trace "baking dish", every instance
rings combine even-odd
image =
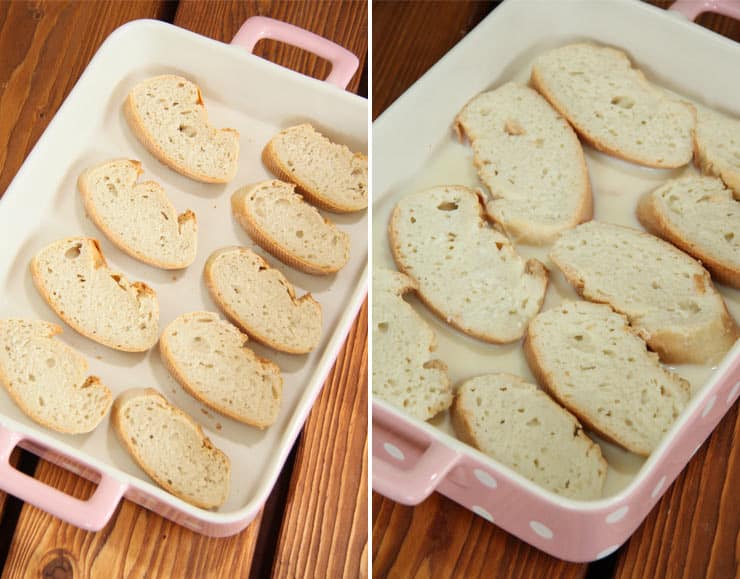
[[[441,184],[481,186],[474,169],[469,145],[456,142],[451,124],[462,106],[476,94],[510,80],[527,81],[532,60],[542,51],[574,41],[587,39],[624,48],[651,79],[677,93],[740,117],[737,99],[740,77],[717,72],[736,70],[740,60],[740,45],[691,23],[679,12],[668,12],[633,0],[546,2],[506,0],[388,109],[373,125],[373,265],[395,268],[387,242],[386,227],[392,206],[405,194]],[[403,504],[416,505],[435,490],[543,551],[568,561],[583,562],[603,558],[616,550],[633,533],[740,394],[740,346],[739,342],[716,368],[680,366],[674,369],[690,379],[694,388],[690,404],[654,453],[646,461],[599,440],[610,467],[604,498],[588,502],[562,498],[536,486],[508,468],[454,438],[448,415],[425,423],[409,417],[380,400],[373,399],[372,464],[374,490]],[[595,197],[595,218],[638,227],[633,208],[639,195],[692,168],[671,171],[646,169],[620,161],[584,147]],[[491,371],[509,371],[534,381],[526,363],[514,346],[489,346],[449,329],[412,297],[409,301],[436,332],[438,348],[433,355],[449,365],[452,384]],[[544,308],[552,307],[554,300],[577,296],[548,260],[546,249],[517,246],[526,257],[539,257],[551,271],[551,286]],[[740,314],[740,291],[720,288],[736,320]],[[680,2],[676,7],[684,10],[687,3],[696,17],[696,3]],[[714,2],[715,9],[726,10],[723,2]]]
[[[0,200],[0,316],[46,319],[64,326],[63,340],[84,354],[92,372],[117,394],[129,387],[154,387],[201,423],[210,439],[232,459],[231,493],[226,503],[215,512],[198,509],[161,490],[141,471],[119,444],[106,419],[92,434],[81,436],[60,435],[30,422],[0,388],[0,489],[88,531],[103,528],[123,496],[197,532],[213,536],[227,536],[245,528],[262,507],[342,345],[366,293],[367,259],[367,212],[331,217],[351,238],[351,260],[338,274],[320,279],[289,268],[256,247],[231,216],[230,195],[238,187],[271,177],[260,160],[263,145],[282,128],[309,121],[325,134],[357,151],[367,151],[367,101],[343,90],[358,67],[358,59],[343,48],[309,32],[259,16],[246,21],[230,46],[159,21],[139,20],[120,27],[103,44]],[[181,313],[205,309],[218,312],[201,279],[205,259],[217,248],[230,245],[248,245],[285,273],[300,295],[310,290],[323,308],[323,334],[318,349],[306,356],[279,354],[252,342],[250,348],[279,364],[284,378],[283,403],[276,424],[263,432],[210,412],[182,391],[160,362],[158,348],[139,355],[113,351],[83,338],[58,320],[33,287],[28,269],[29,258],[51,241],[76,234],[97,237],[111,268],[152,286],[160,297],[160,329]],[[82,169],[116,156],[141,160],[145,178],[161,182],[179,213],[192,208],[199,221],[198,255],[188,270],[165,272],[139,263],[115,248],[86,217],[75,184]],[[123,118],[122,104],[130,88],[140,80],[162,73],[180,74],[200,85],[211,122],[220,127],[235,127],[241,132],[238,176],[228,185],[206,185],[184,178],[157,162],[134,137]],[[16,444],[99,484],[88,501],[79,501],[13,469],[7,460]],[[328,59],[334,67],[326,82],[309,78],[254,56],[249,51],[264,36],[296,45]]]

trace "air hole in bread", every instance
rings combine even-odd
[[[386,332],[388,328],[388,324],[386,322],[382,322],[377,325],[379,331],[384,332]]]
[[[297,230],[295,234],[297,238],[303,238],[304,234],[303,230]]]
[[[75,259],[80,256],[81,252],[81,244],[75,244],[74,246],[69,249],[65,252],[65,258],[70,259]]]
[[[458,204],[454,202],[448,201],[449,202],[444,202],[438,205],[437,209],[443,211],[454,211],[458,209]]]
[[[633,99],[627,96],[616,96],[611,99],[611,104],[618,106],[625,109],[632,109],[635,103]]]
[[[56,360],[52,359],[54,358],[50,358],[46,360],[46,364],[48,368],[54,368],[56,365]]]

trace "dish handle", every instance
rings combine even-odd
[[[457,463],[461,455],[438,441],[433,441],[420,457],[414,466],[409,469],[400,469],[377,455],[373,454],[372,473],[372,484],[374,490],[396,502],[411,506],[419,504],[429,496]]]
[[[713,12],[738,19],[740,19],[740,4],[735,0],[677,0],[670,6],[669,10],[675,11],[680,13],[690,20],[694,21],[701,13],[708,12]]]
[[[333,67],[325,81],[345,89],[353,77],[359,66],[359,59],[351,52],[335,43],[316,34],[284,22],[261,16],[255,16],[246,20],[234,37],[231,44],[243,47],[252,52],[258,41],[264,38],[274,39],[306,50],[329,61]]]
[[[9,462],[11,452],[25,437],[0,426],[0,489],[40,509],[73,525],[89,531],[98,531],[107,524],[121,500],[126,490],[126,485],[105,474],[101,474],[100,481],[92,496],[87,500],[77,499],[15,469]]]

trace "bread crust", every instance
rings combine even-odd
[[[286,264],[297,269],[313,275],[329,275],[337,272],[349,261],[349,255],[342,265],[335,267],[326,267],[305,260],[286,249],[264,231],[246,209],[246,205],[243,201],[251,191],[261,184],[257,183],[237,190],[232,196],[232,210],[238,222],[255,242],[264,249]],[[324,217],[324,222],[334,229],[337,227],[328,219]],[[293,188],[293,184],[288,184]]]
[[[673,244],[686,253],[697,259],[711,274],[718,282],[723,283],[740,290],[740,270],[718,260],[713,257],[699,245],[691,242],[672,224],[658,208],[655,196],[653,191],[642,196],[637,204],[636,215],[641,224],[651,233]]]
[[[521,336],[511,339],[503,339],[497,336],[478,332],[473,329],[465,327],[449,315],[435,306],[422,292],[418,291],[418,281],[408,269],[402,259],[400,252],[401,242],[398,238],[395,225],[400,218],[400,209],[398,205],[392,211],[388,226],[389,244],[394,261],[399,270],[413,280],[417,287],[417,295],[429,310],[445,323],[462,332],[477,339],[494,344],[504,344],[519,340]],[[538,312],[543,305],[549,281],[548,271],[542,263],[535,259],[530,259],[525,262],[525,272],[534,274],[538,278],[544,279],[545,289],[542,296],[538,301]],[[488,223],[492,221],[483,210],[481,194],[477,194],[479,217],[481,223]]]
[[[136,137],[155,158],[165,165],[177,172],[193,180],[205,183],[227,183],[233,180],[238,169],[239,164],[235,163],[231,174],[222,179],[211,177],[203,173],[193,172],[174,158],[169,157],[146,130],[143,121],[137,111],[131,93],[129,93],[124,103],[123,112],[129,126]],[[237,138],[237,156],[239,151],[239,132],[231,127],[216,130],[234,133]],[[198,93],[198,104],[203,107],[203,111],[207,114],[202,98],[200,88],[196,86]],[[163,75],[154,78],[171,77],[176,77],[176,75]]]
[[[726,167],[721,168],[716,165],[706,150],[702,145],[698,135],[699,130],[695,130],[693,136],[694,163],[702,172],[702,173],[720,178],[725,184],[732,191],[734,199],[740,201],[740,171],[736,171]],[[696,107],[692,106],[692,110],[696,126],[698,127],[698,112]]]
[[[43,280],[44,278],[38,267],[37,256],[34,256],[30,263],[31,276],[35,286],[47,304],[66,324],[85,337],[112,349],[127,352],[146,352],[156,344],[157,338],[156,333],[153,340],[142,345],[129,347],[118,345],[97,334],[94,334],[82,325],[78,324],[66,313],[55,306],[51,296]],[[136,281],[129,284],[137,290],[141,302],[141,295],[153,301],[157,322],[159,315],[159,306],[156,292],[143,282]],[[70,242],[74,240],[81,240],[91,243],[97,268],[101,267],[108,268],[107,262],[101,251],[98,241],[93,238],[66,238],[54,243],[65,242]]]
[[[166,270],[176,270],[186,268],[192,264],[195,258],[195,251],[191,259],[186,259],[174,262],[165,262],[150,258],[147,254],[141,252],[128,245],[126,241],[113,230],[108,227],[97,211],[96,207],[91,198],[92,192],[88,185],[87,179],[90,172],[100,166],[96,166],[83,172],[78,178],[77,185],[87,214],[94,223],[115,246],[125,253],[142,262],[155,267]],[[184,222],[192,221],[196,232],[194,243],[197,247],[197,219],[195,214],[189,209],[178,216],[178,222],[181,227]],[[125,161],[135,166],[137,173],[137,177],[144,173],[140,161],[124,159],[117,159],[104,163],[106,164],[115,161]],[[140,183],[136,182],[135,186],[155,185],[165,195],[163,188],[153,180]]]
[[[312,304],[321,319],[322,313],[321,305],[313,298],[311,294],[307,293],[300,298],[296,298],[295,288],[277,268],[273,268],[260,256],[245,248],[233,246],[218,249],[207,259],[204,269],[204,281],[211,296],[228,319],[255,341],[259,343],[279,351],[291,354],[307,354],[316,348],[320,340],[320,334],[315,342],[306,348],[296,348],[289,345],[272,340],[266,335],[247,325],[245,321],[238,317],[236,313],[225,298],[223,293],[212,274],[212,269],[216,261],[221,255],[232,251],[247,252],[255,256],[265,269],[272,269],[278,272],[284,283],[283,284],[293,304],[297,306],[305,302]]]
[[[205,447],[211,451],[215,460],[221,460],[226,466],[228,476],[230,472],[230,461],[227,455],[217,448],[204,433],[201,426],[190,416],[175,406],[171,404],[158,392],[151,388],[128,389],[118,397],[113,404],[111,415],[111,422],[118,438],[122,445],[137,464],[146,474],[167,492],[194,506],[205,509],[216,508],[225,502],[229,492],[228,485],[229,477],[227,476],[227,484],[221,500],[213,504],[204,502],[177,492],[167,481],[165,477],[161,477],[157,472],[147,466],[139,455],[134,445],[130,444],[122,422],[121,413],[126,404],[135,398],[142,397],[154,397],[160,400],[173,415],[183,417],[195,431]]]

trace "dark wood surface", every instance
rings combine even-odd
[[[231,538],[214,539],[195,534],[125,500],[107,527],[99,533],[84,532],[0,492],[0,567],[3,579],[44,576],[65,579],[75,577],[244,577],[289,576],[309,568],[314,576],[366,576],[367,563],[367,356],[367,306],[365,302],[300,438],[262,514],[243,532]],[[367,51],[367,3],[363,1],[340,2],[222,1],[152,2],[0,2],[0,195],[4,190],[104,39],[118,26],[136,18],[157,18],[223,41],[229,41],[245,19],[258,14],[293,23],[343,45],[360,57],[360,69],[348,87],[355,92],[367,91],[362,83]],[[18,452],[22,469],[49,484],[81,499],[89,496],[95,486],[31,455]],[[299,72],[323,78],[330,71],[327,64],[313,55],[269,41],[260,41],[255,53]]]
[[[372,494],[372,561],[374,577],[531,577],[658,578],[669,577],[730,579],[739,576],[740,546],[740,445],[736,444],[740,435],[740,423],[736,404],[633,536],[621,549],[607,559],[588,565],[566,563],[544,554],[492,525],[439,494],[434,494],[417,507],[406,507],[393,502],[376,493]],[[377,117],[429,68],[496,6],[494,2],[395,2],[373,1],[373,118]],[[700,24],[740,42],[740,22],[714,14],[704,14],[698,19]],[[652,2],[664,7],[672,2]]]

